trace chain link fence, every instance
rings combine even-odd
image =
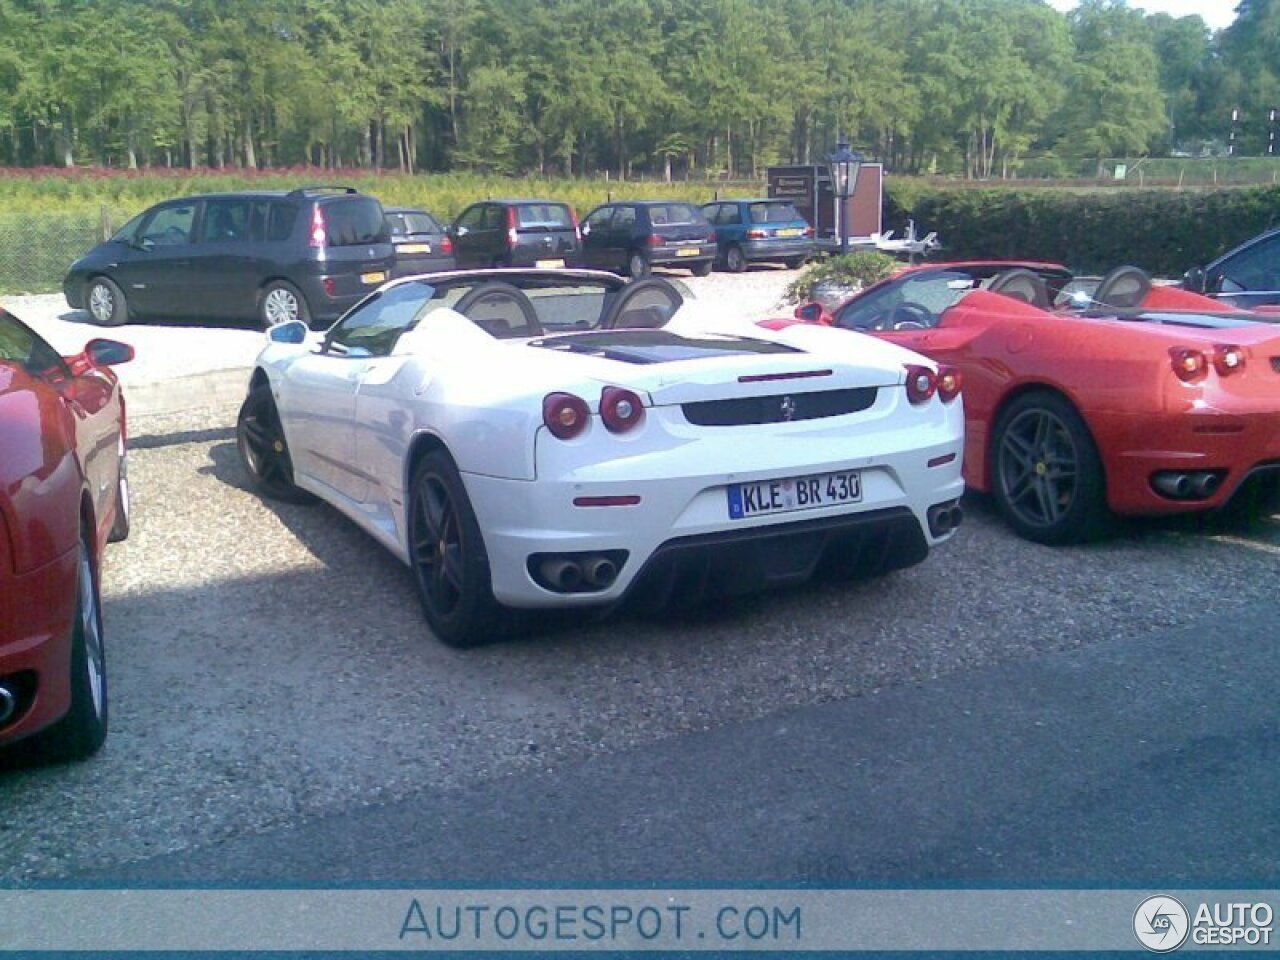
[[[104,207],[97,211],[42,214],[0,214],[0,294],[28,294],[58,292],[70,263],[113,233],[125,220],[123,213]]]

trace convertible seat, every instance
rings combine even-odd
[[[1146,272],[1136,266],[1120,266],[1109,271],[1101,280],[1093,295],[1096,304],[1116,309],[1132,309],[1140,306],[1152,288],[1151,278]]]
[[[1002,294],[1024,302],[1043,310],[1049,310],[1051,303],[1047,287],[1043,279],[1033,271],[1025,268],[1014,268],[1002,272],[995,277],[987,288],[989,292]]]

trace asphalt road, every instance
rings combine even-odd
[[[0,883],[56,878],[492,879],[920,879],[1088,875],[1088,837],[1104,857],[1093,876],[1114,880],[1182,862],[1191,875],[1249,880],[1275,863],[1275,592],[1280,523],[1273,518],[1248,527],[1194,522],[1136,523],[1108,543],[1056,551],[1016,540],[974,499],[961,534],[918,567],[879,580],[764,595],[678,619],[566,621],[531,639],[460,653],[438,644],[423,625],[407,570],[330,508],[266,504],[246,489],[225,410],[219,417],[173,417],[141,423],[130,461],[136,507],[132,538],[109,551],[103,585],[114,725],[104,752],[82,765],[0,771]],[[1193,827],[1210,807],[1232,815],[1233,870],[1221,850],[1185,860],[1151,839],[1140,809],[1157,801],[1155,833]]]

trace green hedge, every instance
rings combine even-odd
[[[889,180],[885,199],[885,223],[896,227],[913,218],[921,231],[937,231],[944,248],[934,258],[1023,258],[1061,262],[1082,273],[1100,273],[1120,264],[1134,264],[1157,276],[1177,277],[1190,267],[1207,262],[1246,239],[1280,223],[1280,187],[1233,188],[1213,191],[1108,189],[1092,191],[924,186],[909,181],[899,188]]]

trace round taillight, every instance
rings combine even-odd
[[[936,389],[941,400],[945,403],[953,401],[960,393],[962,386],[962,375],[959,369],[947,366],[940,366],[936,378]]]
[[[1206,372],[1208,364],[1207,358],[1200,350],[1182,347],[1174,347],[1169,350],[1173,370],[1176,376],[1185,382],[1190,382],[1200,379]]]
[[[603,389],[600,405],[601,418],[609,431],[615,433],[624,433],[639,425],[644,415],[644,406],[639,396],[631,390],[610,386]]]
[[[1245,365],[1245,356],[1242,347],[1231,345],[1217,345],[1214,349],[1213,363],[1216,371],[1220,376],[1228,376],[1243,370]]]
[[[558,438],[568,440],[581,434],[585,429],[590,419],[590,411],[585,401],[574,395],[566,393],[554,393],[546,396],[543,402],[543,420],[549,431]]]
[[[911,365],[907,367],[906,389],[908,398],[912,404],[922,404],[931,399],[937,390],[938,384],[937,376],[931,368]]]

